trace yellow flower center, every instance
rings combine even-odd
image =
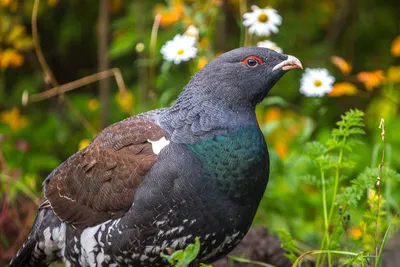
[[[323,83],[319,80],[315,80],[314,82],[314,86],[316,87],[320,87],[322,84]]]
[[[178,55],[182,55],[184,53],[184,49],[179,49],[177,52]]]
[[[259,22],[260,22],[264,23],[268,21],[269,18],[268,15],[264,14],[266,13],[261,13],[258,17]]]

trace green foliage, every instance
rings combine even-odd
[[[389,225],[397,226],[399,219],[391,219],[400,209],[399,175],[400,165],[400,125],[398,106],[400,83],[395,71],[399,64],[398,56],[388,51],[397,33],[399,2],[365,0],[352,7],[335,1],[306,1],[285,0],[267,2],[284,17],[278,33],[266,38],[277,43],[285,53],[298,57],[306,68],[325,67],[336,77],[336,83],[353,84],[357,91],[352,95],[327,96],[322,98],[306,97],[299,93],[301,71],[287,73],[257,108],[259,123],[267,141],[271,157],[271,173],[268,188],[254,222],[266,225],[273,231],[282,228],[291,235],[279,234],[291,260],[300,253],[294,246],[297,239],[313,248],[353,250],[355,255],[348,255],[348,263],[362,263],[373,249],[376,214],[379,214],[378,244]],[[123,119],[131,114],[170,105],[195,72],[220,53],[244,45],[255,45],[264,38],[248,35],[242,24],[242,13],[250,11],[250,1],[240,1],[136,1],[110,0],[109,49],[102,55],[98,55],[99,1],[49,0],[40,2],[38,17],[39,42],[48,63],[59,83],[63,84],[96,73],[99,56],[109,56],[109,66],[120,68],[130,96],[125,99],[118,98],[115,80],[111,78],[107,124]],[[6,262],[20,244],[13,244],[25,221],[31,220],[42,194],[41,183],[51,171],[95,136],[105,125],[101,123],[101,105],[97,84],[93,83],[66,94],[68,103],[56,97],[21,105],[21,97],[26,91],[30,96],[52,88],[33,51],[30,29],[33,1],[8,0],[0,3],[0,205],[11,212],[0,212],[0,221],[13,226],[13,231],[4,231],[0,222],[0,265]],[[159,49],[176,34],[183,34],[192,23],[199,29],[198,43],[198,55],[190,61],[179,65],[163,60]],[[353,60],[347,73],[328,60],[334,55]],[[380,204],[378,208],[376,185],[383,148],[385,156],[382,169]],[[376,127],[381,117],[385,118],[387,142],[382,144],[380,131]],[[151,32],[156,13],[163,15],[157,32]],[[265,1],[256,0],[251,3],[263,7]],[[360,74],[367,74],[367,82],[359,80]],[[373,74],[378,69],[383,79]],[[337,128],[330,130],[339,117]],[[342,115],[343,111],[359,108]]]
[[[166,255],[162,253],[161,256],[165,258],[172,266],[179,267],[185,267],[189,266],[189,264],[195,260],[200,250],[200,242],[198,237],[195,238],[195,242],[194,244],[190,244],[183,250],[174,251],[171,255]],[[204,267],[211,267],[213,266],[209,265],[202,264],[199,266]]]
[[[283,229],[278,229],[277,232],[282,245],[281,244],[282,247],[285,251],[284,256],[285,256],[290,260],[293,262],[295,261],[300,253],[300,251],[296,244],[296,241],[295,241],[290,233]]]

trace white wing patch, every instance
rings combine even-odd
[[[152,149],[155,154],[158,155],[163,148],[168,145],[169,145],[170,141],[168,139],[167,141],[165,137],[162,137],[162,138],[156,141],[146,140],[152,144]]]
[[[95,267],[102,263],[106,259],[106,255],[104,255],[103,250],[96,255],[95,254],[95,247],[98,245],[102,246],[103,244],[100,239],[102,234],[97,231],[103,232],[105,228],[105,224],[109,223],[111,221],[110,220],[98,225],[84,229],[80,237],[81,249],[81,257],[79,261],[81,265],[86,266]],[[97,240],[96,237],[96,232],[97,234]]]
[[[61,223],[60,226],[54,227],[52,230],[51,227],[47,227],[43,232],[43,234],[44,240],[39,242],[38,247],[43,250],[48,259],[50,259],[55,256],[54,250],[55,251],[59,250],[61,253],[56,256],[63,257],[65,246],[65,239],[66,227],[65,223]]]

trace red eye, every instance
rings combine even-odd
[[[262,59],[260,57],[254,56],[249,56],[247,57],[241,61],[241,63],[245,64],[251,67],[254,67],[262,63]]]

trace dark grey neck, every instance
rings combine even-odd
[[[251,104],[247,105],[238,106],[230,104],[230,102],[218,97],[212,97],[206,94],[200,96],[189,91],[183,91],[173,105],[163,110],[162,114],[157,117],[157,121],[170,135],[170,139],[175,142],[182,143],[196,143],[205,138],[210,138],[220,134],[227,134],[238,129],[243,126],[248,125],[257,125],[254,108]]]

